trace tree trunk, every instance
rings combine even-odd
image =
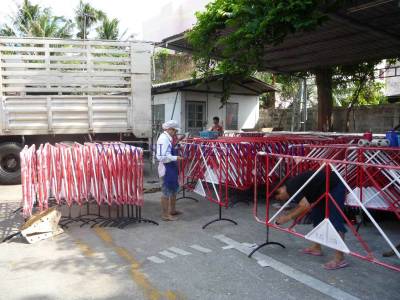
[[[318,69],[316,72],[316,79],[318,99],[318,130],[326,132],[332,130],[332,119],[331,121],[333,103],[332,92],[332,70],[329,68],[322,69]]]

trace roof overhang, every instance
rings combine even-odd
[[[400,0],[365,0],[363,1],[349,1],[351,4],[334,14],[328,14],[329,20],[313,31],[297,33],[290,35],[280,44],[275,46],[265,44],[265,53],[260,71],[267,70],[282,73],[313,70],[318,68],[330,66],[352,64],[370,60],[400,57]],[[158,46],[184,52],[194,51],[185,38],[185,32],[164,39]]]
[[[191,79],[187,79],[157,84],[153,84],[152,89],[152,93],[153,95],[178,91],[202,92],[211,93],[222,93],[223,75],[215,75],[207,79],[201,78]],[[246,78],[234,78],[232,81],[232,85],[231,94],[235,94],[257,96],[268,92],[272,92],[277,90],[276,88],[254,77],[250,77]]]

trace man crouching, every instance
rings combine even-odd
[[[295,208],[286,214],[280,216],[275,220],[278,225],[283,224],[295,219],[303,214],[310,209],[312,204],[319,200],[325,192],[326,188],[326,183],[325,172],[321,171],[293,198],[292,203],[298,204]],[[287,180],[283,185],[276,190],[274,195],[276,200],[283,201],[287,201],[309,180],[314,173],[310,171],[300,174]],[[330,175],[330,185],[329,193],[343,212],[345,197],[345,188],[336,174],[332,172]],[[329,199],[329,219],[343,240],[346,230],[343,218],[331,199]],[[311,210],[310,215],[314,228],[325,219],[325,199],[321,199]],[[340,251],[336,251],[333,259],[324,265],[324,269],[332,270],[346,267],[348,264],[344,259],[344,254]],[[315,243],[310,247],[302,250],[302,253],[317,256],[322,256],[321,244]]]

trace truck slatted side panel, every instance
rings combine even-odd
[[[149,137],[151,113],[150,99],[151,95],[150,68],[151,44],[128,41],[94,41],[30,38],[0,38],[0,90],[2,98],[1,115],[1,124],[2,134],[33,134],[82,133],[93,132],[102,133],[131,132],[140,137]]]

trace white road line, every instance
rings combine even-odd
[[[260,260],[256,262],[262,267],[270,267],[270,265],[267,261],[263,260]]]
[[[164,263],[165,261],[161,259],[156,256],[150,256],[152,257],[147,257],[147,259],[155,263]]]
[[[175,258],[176,256],[177,258],[177,255],[171,252],[165,250],[165,251],[158,252],[160,253],[160,254],[171,259]]]
[[[191,253],[186,251],[179,248],[173,247],[169,247],[171,248],[167,248],[171,251],[181,255],[191,255]]]
[[[298,281],[305,285],[318,291],[330,297],[335,299],[348,300],[359,300],[359,298],[355,297],[340,289],[336,287],[330,285],[322,281],[304,273],[293,268],[268,256],[258,252],[255,252],[252,257],[258,261],[268,265],[275,270],[284,274],[289,277]],[[223,235],[217,235],[213,237],[223,242],[234,247],[234,248],[247,255],[252,251],[252,249],[245,247],[240,243],[234,240]]]
[[[194,249],[204,253],[209,253],[213,251],[207,248],[205,248],[199,245],[194,244],[194,245],[189,246]]]
[[[226,245],[228,246],[223,246],[222,249],[224,250],[236,248],[232,245]]]

